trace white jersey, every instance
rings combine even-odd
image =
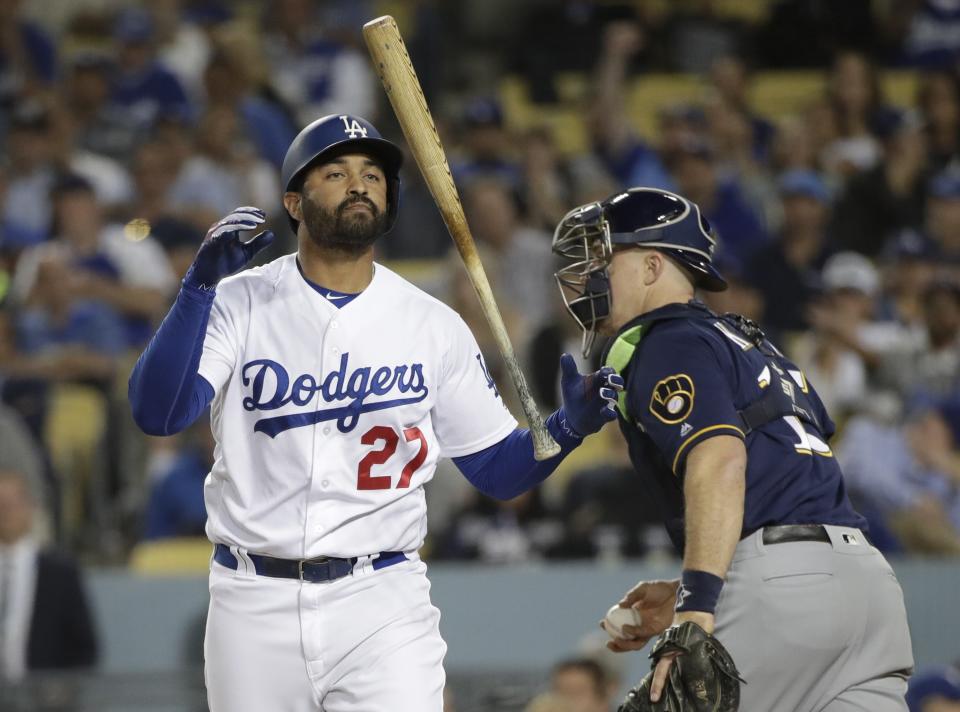
[[[280,558],[351,557],[387,551],[414,551],[422,545],[427,530],[423,484],[432,478],[438,458],[472,454],[503,440],[518,424],[503,404],[468,327],[454,311],[379,264],[367,289],[340,310],[305,282],[291,254],[220,282],[208,322],[199,372],[214,388],[211,419],[216,442],[215,462],[205,484],[208,537],[213,541]]]

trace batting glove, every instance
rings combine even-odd
[[[604,367],[594,373],[587,375],[580,375],[574,359],[570,354],[564,353],[560,358],[563,405],[568,425],[582,437],[599,431],[604,424],[616,418],[616,406],[620,392],[624,387],[623,378],[610,367]]]
[[[193,287],[206,290],[213,290],[221,279],[237,271],[244,266],[259,252],[273,242],[274,234],[270,231],[261,232],[248,242],[242,242],[239,238],[240,232],[252,230],[265,221],[265,212],[255,207],[238,207],[235,211],[212,226],[207,233],[193,263],[185,275],[184,283]]]

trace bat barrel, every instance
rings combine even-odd
[[[397,117],[408,145],[461,256],[518,393],[521,404],[532,434],[536,460],[543,460],[558,454],[560,449],[547,430],[520,368],[467,223],[458,192],[452,177],[443,147],[414,68],[395,21],[391,16],[382,16],[364,24],[363,34],[376,71]]]

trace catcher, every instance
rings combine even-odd
[[[913,662],[902,591],[889,565],[864,535],[865,522],[848,501],[840,469],[828,445],[835,428],[814,388],[754,323],[736,315],[717,316],[693,298],[696,288],[719,291],[727,285],[712,263],[715,239],[696,205],[681,197],[658,189],[635,188],[568,212],[554,234],[553,249],[566,263],[556,274],[568,310],[584,331],[584,353],[588,353],[598,333],[612,336],[602,359],[627,381],[619,400],[619,424],[636,471],[660,507],[671,539],[684,556],[680,580],[639,583],[618,604],[640,610],[642,624],[625,627],[609,647],[618,652],[641,649],[655,635],[652,671],[624,702],[620,712],[655,710],[777,712],[906,712],[904,693]]]

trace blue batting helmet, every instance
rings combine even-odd
[[[328,115],[313,122],[301,130],[288,148],[281,170],[281,180],[286,192],[299,191],[307,170],[314,165],[339,154],[354,152],[369,154],[381,163],[387,182],[387,216],[386,231],[390,230],[395,223],[398,211],[400,181],[399,171],[403,158],[402,152],[397,146],[383,138],[374,126],[363,118],[350,115]],[[287,214],[294,233],[298,228],[299,222]]]

